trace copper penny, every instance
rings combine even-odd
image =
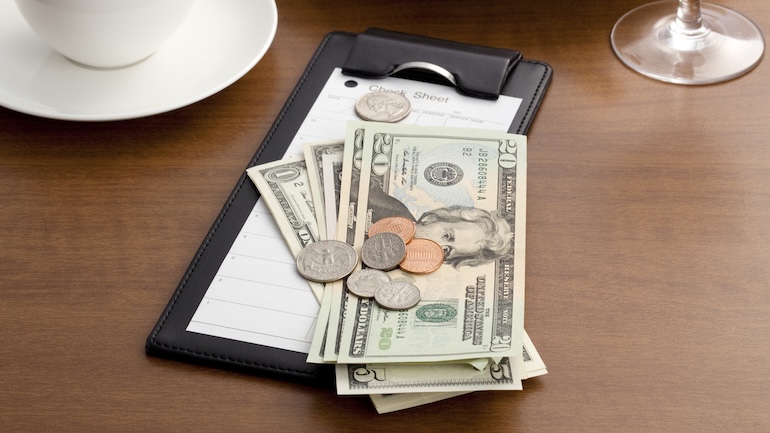
[[[440,267],[444,259],[444,255],[442,247],[432,240],[420,238],[410,240],[406,247],[406,254],[404,260],[398,265],[404,271],[416,274],[426,274],[434,271]]]
[[[393,233],[397,235],[407,243],[411,240],[414,235],[417,227],[413,221],[403,217],[386,217],[376,222],[369,228],[368,235],[370,237],[380,233]]]

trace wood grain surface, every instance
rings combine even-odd
[[[573,2],[564,0],[478,1],[408,1],[278,0],[279,28],[269,52],[247,75],[224,90],[188,107],[142,119],[94,124],[49,120],[0,109],[0,432],[74,431],[381,432],[461,431],[490,432],[770,432],[770,84],[767,59],[747,75],[727,83],[697,87],[664,84],[635,74],[614,57],[609,41],[610,28],[620,15],[646,1]],[[379,416],[367,398],[337,396],[332,390],[150,357],[143,352],[145,340],[225,200],[325,34],[334,30],[357,31],[378,27],[465,42],[520,49],[525,57],[550,63],[555,78],[529,134],[526,328],[548,367],[549,375],[525,381],[525,391],[476,393],[401,412]],[[732,0],[723,4],[746,13],[765,30],[770,29],[770,3],[760,0]]]

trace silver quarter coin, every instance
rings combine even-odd
[[[325,283],[335,281],[343,278],[351,273],[357,264],[358,258],[354,249],[347,243],[335,240],[322,240],[308,245],[297,255],[297,267],[300,274],[305,278],[312,281]]]
[[[407,309],[416,305],[420,301],[421,295],[418,287],[411,283],[404,281],[391,281],[380,286],[375,293],[374,297],[376,302],[382,307],[387,309],[398,310]]]
[[[379,287],[385,283],[386,283],[392,280],[385,272],[374,269],[359,269],[352,273],[347,280],[347,287],[350,292],[360,297],[367,298],[371,298]]]
[[[361,256],[363,263],[370,268],[381,270],[390,270],[395,268],[404,259],[406,252],[406,245],[401,237],[393,233],[383,232],[368,238],[362,246],[361,252]]]
[[[376,91],[367,94],[358,99],[355,105],[355,109],[358,116],[365,120],[370,121],[388,122],[393,123],[401,120],[408,116],[411,111],[411,105],[408,99],[404,96],[398,93],[387,92],[383,91]]]

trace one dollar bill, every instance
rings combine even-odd
[[[317,221],[306,164],[303,156],[292,156],[284,159],[252,167],[246,170],[248,175],[257,188],[275,220],[292,254],[295,258],[306,245],[320,240]],[[320,304],[323,294],[325,284],[307,281],[316,299]]]
[[[320,239],[333,239],[336,232],[337,212],[339,197],[339,174],[341,170],[344,141],[308,142],[303,148],[313,200],[315,207]]]

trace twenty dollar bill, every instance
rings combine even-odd
[[[369,226],[385,217],[400,216],[414,220],[418,228],[415,237],[432,239],[444,248],[444,265],[431,274],[406,276],[420,289],[422,298],[419,304],[407,310],[394,311],[381,308],[373,300],[351,296],[345,306],[344,321],[339,337],[338,364],[433,362],[485,357],[499,360],[505,357],[520,357],[523,340],[525,223],[526,203],[526,136],[477,129],[436,128],[368,122],[349,122],[345,152],[352,146],[361,147],[360,160],[355,161],[360,169],[358,188],[349,190],[349,197],[341,198],[341,202],[356,203],[355,236],[346,237],[356,248],[364,240]]]

